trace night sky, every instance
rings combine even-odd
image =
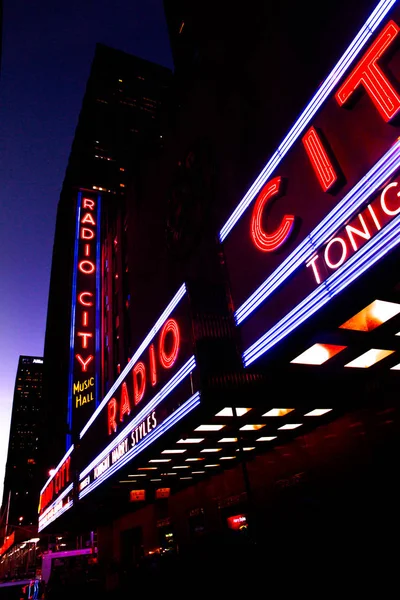
[[[161,0],[80,0],[58,1],[4,0],[2,65],[0,85],[0,281],[0,494],[2,491],[14,384],[19,355],[43,355],[44,337],[53,240],[57,204],[96,42],[100,42],[172,68],[167,29]]]

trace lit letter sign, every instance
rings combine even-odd
[[[345,81],[341,86],[335,95],[336,99],[340,106],[346,103],[353,98],[354,92],[361,86],[363,86],[384,120],[388,122],[397,114],[400,108],[400,97],[388,79],[378,65],[377,61],[382,57],[398,35],[399,29],[396,23],[390,21]]]
[[[70,433],[67,442],[69,446],[72,436],[76,435],[95,409],[99,391],[99,353],[100,337],[99,333],[100,277],[99,269],[100,253],[100,196],[84,192],[79,192],[77,202],[75,245],[72,290],[71,340],[68,409],[68,421]]]

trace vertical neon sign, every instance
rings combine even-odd
[[[99,385],[100,361],[100,237],[101,215],[101,196],[79,191],[77,201],[72,286],[71,329],[70,334],[70,355],[68,405],[68,421],[67,448],[71,445],[76,433],[80,430],[97,406],[100,393]]]

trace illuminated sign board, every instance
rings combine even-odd
[[[143,490],[131,490],[130,493],[130,502],[144,501],[146,498],[146,490],[142,489]]]
[[[163,312],[81,432],[81,448],[83,465],[87,460],[87,465],[80,474],[79,498],[83,498],[125,464],[134,458],[199,405],[200,397],[193,377],[196,369],[191,321],[186,287],[184,284],[179,290]]]
[[[242,530],[247,529],[248,525],[247,519],[246,515],[242,514],[237,515],[233,516],[227,518],[227,524],[230,529],[235,530]]]
[[[10,535],[5,537],[4,542],[1,548],[0,549],[0,556],[1,556],[14,544],[15,538],[15,534],[14,532]]]
[[[40,531],[59,516],[69,509],[73,504],[73,479],[71,467],[71,456],[75,446],[71,446],[54,471],[40,492],[39,507],[39,531]]]
[[[100,243],[101,199],[99,195],[82,191],[78,193],[76,212],[76,223],[73,272],[69,383],[68,408],[68,422],[70,433],[67,440],[67,446],[71,445],[71,435],[76,436],[95,409],[99,391],[100,327]]]
[[[398,126],[400,113],[400,87],[392,82],[400,78],[400,53],[397,49],[400,38],[400,10],[393,1],[381,1],[353,42],[317,92],[221,230],[220,238],[224,245],[235,308],[235,318],[244,342],[243,361],[246,367],[262,356],[314,314],[399,243],[400,239],[400,212],[397,175],[400,168],[400,146]]]

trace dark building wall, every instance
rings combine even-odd
[[[124,532],[138,528],[142,531],[143,552],[156,551],[161,545],[162,516],[169,516],[169,522],[165,529],[173,533],[180,560],[176,585],[184,585],[182,578],[198,577],[200,568],[203,572],[205,585],[218,577],[225,579],[236,570],[247,578],[259,576],[268,564],[269,584],[277,585],[286,569],[301,572],[311,566],[317,578],[321,568],[332,573],[339,567],[337,575],[341,580],[362,572],[367,564],[391,564],[391,535],[398,530],[399,522],[395,507],[398,497],[395,480],[390,474],[395,467],[397,438],[400,424],[398,409],[388,406],[377,409],[366,409],[355,411],[271,451],[247,461],[251,498],[246,493],[241,466],[197,484],[142,509],[132,503],[132,513],[99,528],[100,560],[105,564],[110,555],[120,561]],[[245,532],[233,532],[227,528],[227,517],[245,513],[254,530]],[[203,509],[202,530],[195,534],[190,520]],[[100,541],[107,536],[107,556]]]
[[[43,366],[43,359],[38,357],[20,356],[16,378],[13,401],[9,442],[4,483],[2,512],[6,511],[10,492],[10,499],[9,522],[10,526],[25,525],[35,525],[37,521],[37,511],[40,489],[43,483],[40,466],[41,423],[43,415],[42,394]],[[23,517],[23,521],[19,522],[19,517]]]
[[[102,253],[103,277],[102,286],[107,292],[103,294],[102,351],[104,364],[103,391],[109,387],[117,375],[120,363],[125,364],[130,354],[129,336],[119,334],[129,328],[125,326],[126,312],[124,308],[129,295],[125,260],[124,211],[126,190],[130,181],[134,180],[143,157],[155,155],[162,151],[163,142],[160,117],[162,105],[165,101],[171,74],[168,69],[98,44],[93,62],[65,176],[57,214],[49,295],[45,345],[46,368],[44,397],[46,406],[48,446],[45,450],[44,460],[50,468],[64,453],[67,430],[66,420],[71,310],[73,250],[74,246],[76,198],[79,187],[98,191],[102,196]],[[124,294],[116,289],[117,284],[124,289]],[[118,317],[120,330],[115,325]]]

